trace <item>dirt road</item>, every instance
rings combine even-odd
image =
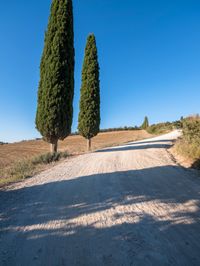
[[[33,178],[0,191],[0,265],[30,266],[95,265],[111,265],[115,266],[138,265],[182,265],[200,265],[200,179],[194,171],[184,169],[176,164],[172,159],[166,149],[171,145],[171,141],[177,137],[178,133],[174,132],[164,136],[125,145],[120,147],[110,148],[71,159]]]

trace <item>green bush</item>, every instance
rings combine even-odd
[[[186,119],[184,119],[183,124],[183,137],[187,142],[192,144],[192,143],[196,145],[200,146],[200,119],[197,115],[196,117],[190,117]]]
[[[178,153],[179,154],[193,161],[193,166],[196,168],[200,168],[200,118],[197,114],[197,116],[189,117],[185,119],[182,121],[183,125],[183,134],[181,138],[176,142],[175,148]]]
[[[32,162],[34,165],[41,164],[49,164],[53,162],[59,161],[62,158],[66,158],[68,157],[68,153],[66,152],[59,152],[57,153],[49,153],[38,156],[33,159]]]
[[[65,158],[64,159],[68,157],[69,157],[69,153],[66,151],[62,152],[60,152],[61,156],[61,158]]]
[[[183,134],[181,143],[189,147],[187,149],[186,151],[190,154],[191,154],[190,157],[193,153],[193,158],[198,157],[200,156],[200,118],[199,116],[195,116],[193,117],[189,117],[183,120]]]
[[[32,160],[32,162],[34,165],[43,164],[48,164],[59,160],[60,156],[60,154],[58,153],[46,153],[48,154],[44,154],[36,157]]]
[[[153,134],[163,134],[171,131],[175,128],[174,127],[173,123],[168,122],[164,123],[154,124],[147,128],[148,133]]]

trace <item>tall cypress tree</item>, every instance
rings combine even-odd
[[[149,123],[148,118],[149,117],[145,116],[144,121],[141,127],[143,129],[147,129],[149,127]]]
[[[45,35],[45,41],[40,68],[40,80],[38,92],[38,104],[36,118],[36,127],[47,142],[51,143],[51,151],[56,153],[58,140],[62,140],[68,136],[71,132],[72,119],[73,115],[74,80],[74,42],[73,19],[73,9],[72,0],[53,0],[51,7],[51,12],[48,25],[48,29]]]
[[[87,146],[89,151],[91,148],[91,139],[99,133],[100,119],[100,90],[99,71],[99,67],[97,50],[95,37],[93,33],[88,37],[85,51],[85,55],[83,64],[82,75],[82,82],[81,91],[80,106],[79,121],[78,128],[79,132],[83,137],[87,139]]]

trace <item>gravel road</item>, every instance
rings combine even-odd
[[[187,170],[177,165],[169,154],[167,150],[180,133],[176,131],[166,135],[142,141],[131,143],[118,147],[114,147],[72,158],[32,178],[25,181],[0,190],[0,266],[38,266],[111,265],[115,266],[138,265],[150,266],[165,265],[200,265],[200,179],[195,170]]]

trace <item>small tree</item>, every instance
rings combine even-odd
[[[73,115],[74,78],[74,43],[73,20],[73,11],[72,0],[53,0],[51,8],[51,12],[48,25],[48,29],[45,35],[45,41],[40,68],[40,80],[38,92],[38,102],[36,118],[36,127],[39,131],[45,140],[51,144],[51,152],[57,152],[57,144],[59,139],[62,140],[68,136],[71,132],[72,119]]]
[[[144,121],[141,127],[141,128],[145,130],[149,127],[149,123],[148,118],[149,117],[145,116]]]
[[[92,33],[88,38],[85,50],[85,54],[82,72],[82,84],[81,89],[80,108],[78,124],[78,128],[79,132],[83,137],[87,139],[87,149],[90,150],[91,148],[91,139],[99,133],[100,119],[100,91],[99,70],[98,57],[95,37]]]

